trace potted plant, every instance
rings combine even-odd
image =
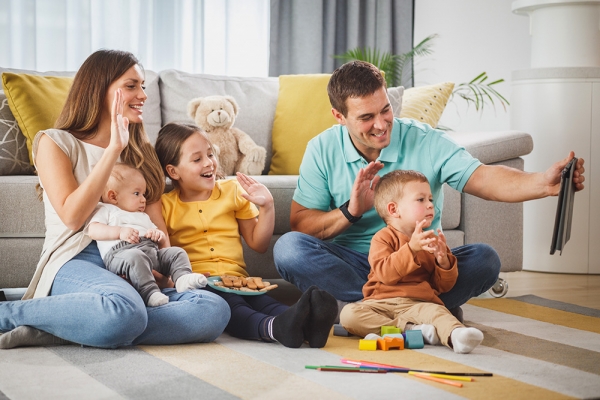
[[[414,77],[414,73],[411,68],[410,73],[405,69],[416,57],[429,55],[433,52],[432,47],[434,41],[439,35],[432,34],[413,47],[411,51],[401,54],[393,54],[368,47],[357,47],[342,54],[332,56],[345,62],[355,60],[370,62],[384,72],[388,87],[403,85]],[[496,100],[501,104],[505,111],[509,101],[497,91],[494,86],[505,81],[501,78],[488,83],[487,72],[482,72],[470,81],[456,84],[450,98],[450,102],[456,96],[474,105],[476,111],[483,111],[485,104],[489,102],[495,107]]]

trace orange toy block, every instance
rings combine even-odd
[[[377,350],[377,340],[370,340],[360,339],[359,344],[359,350],[368,350],[373,351]]]
[[[400,337],[383,337],[385,338],[377,339],[377,345],[378,349],[386,351],[392,348],[398,348],[399,350],[403,350],[404,348],[404,340]]]

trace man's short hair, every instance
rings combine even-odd
[[[362,61],[352,61],[342,65],[333,72],[327,87],[329,97],[332,107],[340,112],[346,117],[348,111],[346,101],[350,96],[356,98],[371,95],[381,88],[386,88],[386,82],[380,70],[372,64]]]
[[[412,182],[429,182],[426,176],[420,172],[412,170],[395,170],[384,175],[379,181],[374,192],[374,205],[378,214],[387,223],[389,217],[387,209],[387,205],[391,202],[397,201],[403,197],[403,190],[407,183]]]

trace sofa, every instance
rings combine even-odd
[[[192,121],[186,114],[187,102],[193,98],[217,94],[234,96],[239,105],[239,112],[234,126],[249,134],[257,144],[267,149],[266,169],[256,178],[268,187],[274,196],[276,213],[275,229],[270,248],[265,254],[259,254],[245,247],[245,254],[249,273],[279,283],[283,288],[288,284],[281,279],[274,265],[272,251],[273,245],[281,235],[290,230],[289,218],[290,206],[298,176],[269,173],[272,160],[279,156],[279,162],[288,156],[274,147],[273,129],[279,107],[280,79],[271,77],[233,77],[186,73],[174,70],[166,70],[160,72],[146,71],[146,89],[148,99],[144,106],[145,127],[153,143],[161,126],[172,121]],[[26,139],[7,103],[7,94],[0,90],[0,214],[0,289],[7,293],[18,291],[27,286],[33,274],[41,251],[44,238],[44,212],[42,203],[37,198],[35,187],[38,180],[29,162]],[[511,204],[486,201],[445,187],[442,225],[450,247],[477,242],[484,242],[494,247],[500,255],[503,273],[522,269],[523,229],[522,203]],[[485,164],[498,164],[523,169],[523,156],[533,151],[533,143],[530,134],[516,131],[480,132],[470,133],[449,131],[449,135]],[[396,116],[407,117],[401,113],[407,99],[414,96],[419,89],[390,88],[390,97]],[[38,72],[0,68],[0,73],[24,73],[36,76],[72,76],[73,72]],[[281,144],[293,139],[297,128],[291,131],[276,134]],[[300,157],[304,149],[298,146],[294,150]],[[311,103],[298,98],[299,106]]]

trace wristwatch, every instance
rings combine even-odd
[[[349,221],[351,224],[358,222],[362,217],[362,215],[357,217],[352,215],[348,210],[348,207],[350,200],[348,200],[339,207],[339,209],[343,214]]]

